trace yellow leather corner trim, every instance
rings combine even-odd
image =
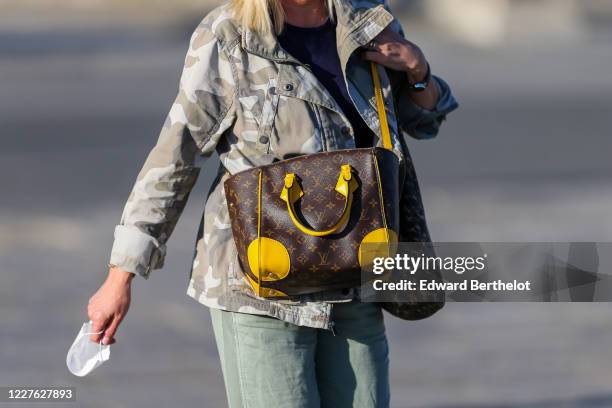
[[[368,233],[361,241],[358,252],[358,259],[361,267],[371,264],[376,257],[393,257],[397,253],[398,243],[398,236],[394,230],[387,228],[379,228]]]
[[[287,173],[284,180],[284,186],[279,197],[287,203],[287,210],[294,225],[305,234],[318,237],[330,235],[342,229],[348,221],[352,204],[353,193],[358,187],[358,182],[352,173],[352,169],[350,165],[344,163],[341,167],[339,178],[334,189],[345,198],[344,206],[342,214],[338,222],[332,227],[328,229],[319,231],[306,227],[299,219],[296,213],[294,205],[304,194],[298,182],[294,173]]]
[[[247,273],[245,273],[244,276],[245,276],[252,287],[254,289],[257,296],[260,296],[260,286],[258,282],[252,279],[252,277]]]
[[[245,274],[250,284],[254,289],[257,296],[265,298],[288,297],[288,295],[280,290],[262,287],[247,274]]]
[[[269,282],[282,280],[288,276],[290,269],[290,259],[288,251],[282,243],[273,239],[265,237],[261,237],[252,241],[247,248],[247,255],[249,266],[253,274],[258,278],[259,282]]]
[[[371,69],[374,86],[374,89],[379,120],[381,127],[381,133],[383,142],[383,146],[385,149],[392,150],[392,145],[390,132],[384,103],[384,99],[378,70],[376,62],[371,61]]]
[[[288,295],[282,291],[270,288],[261,288],[260,290],[260,294],[259,296],[266,298],[289,297],[288,296]]]

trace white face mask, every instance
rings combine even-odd
[[[98,343],[93,342],[89,339],[89,335],[102,333],[103,332],[93,333],[91,331],[92,320],[83,325],[75,340],[68,351],[66,361],[69,371],[76,376],[83,377],[99,366],[110,358],[110,345],[102,345],[102,342]]]

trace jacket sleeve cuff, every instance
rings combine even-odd
[[[114,236],[114,241],[110,258],[110,264],[115,265],[124,270],[141,276],[146,279],[148,278],[151,270],[163,268],[165,254],[165,246],[160,244],[156,239],[134,227],[119,225],[115,227]]]
[[[429,139],[434,137],[438,134],[440,126],[445,119],[447,114],[458,108],[458,104],[453,95],[448,84],[442,79],[436,76],[432,76],[432,80],[439,90],[439,100],[435,107],[431,110],[423,108],[414,103],[408,95],[408,90],[402,90],[399,97],[397,113],[401,130],[408,133],[411,136],[417,139]]]

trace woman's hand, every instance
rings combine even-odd
[[[375,62],[396,71],[403,71],[407,73],[409,83],[414,84],[425,80],[428,73],[428,62],[422,50],[415,44],[407,40],[397,33],[388,28],[386,28],[375,38],[373,42],[366,47],[362,55],[364,59]],[[411,92],[410,97],[414,102],[426,109],[433,109],[437,104],[439,97],[439,92],[434,80],[432,80],[427,88],[422,92]]]
[[[424,80],[427,74],[428,64],[426,59],[420,48],[415,44],[407,40],[397,33],[388,28],[386,28],[369,44],[363,54],[364,58],[375,62],[394,70],[407,72],[411,83],[420,82]]]
[[[112,267],[109,271],[108,277],[101,287],[91,298],[88,305],[88,314],[89,318],[92,322],[92,332],[103,332],[98,334],[92,334],[90,337],[91,341],[100,342],[101,338],[104,345],[116,343],[114,337],[119,325],[125,316],[129,308],[131,295],[131,281],[134,274],[122,270],[116,267]]]

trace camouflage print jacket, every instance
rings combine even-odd
[[[330,314],[334,302],[347,301],[358,295],[357,290],[323,293],[304,297],[292,302],[270,301],[256,297],[243,277],[233,240],[222,182],[232,173],[296,155],[355,147],[351,125],[336,102],[310,71],[283,50],[273,34],[264,35],[241,27],[232,19],[225,4],[209,13],[193,33],[180,82],[180,88],[157,142],[146,160],[125,206],[120,223],[116,228],[110,263],[147,278],[151,270],[163,267],[166,243],[176,224],[198,175],[202,160],[217,150],[221,162],[220,169],[207,198],[197,240],[187,294],[211,308],[272,316],[295,324],[331,329]],[[395,152],[401,160],[405,180],[401,214],[400,238],[409,233],[427,235],[418,186],[403,138],[408,135],[420,139],[434,137],[446,114],[457,107],[448,85],[438,77],[433,78],[440,91],[440,100],[434,110],[425,110],[415,105],[407,96],[405,74],[379,68]],[[338,50],[350,96],[367,124],[376,134],[380,134],[369,64],[354,53],[388,26],[401,33],[401,28],[383,0],[334,0]]]

